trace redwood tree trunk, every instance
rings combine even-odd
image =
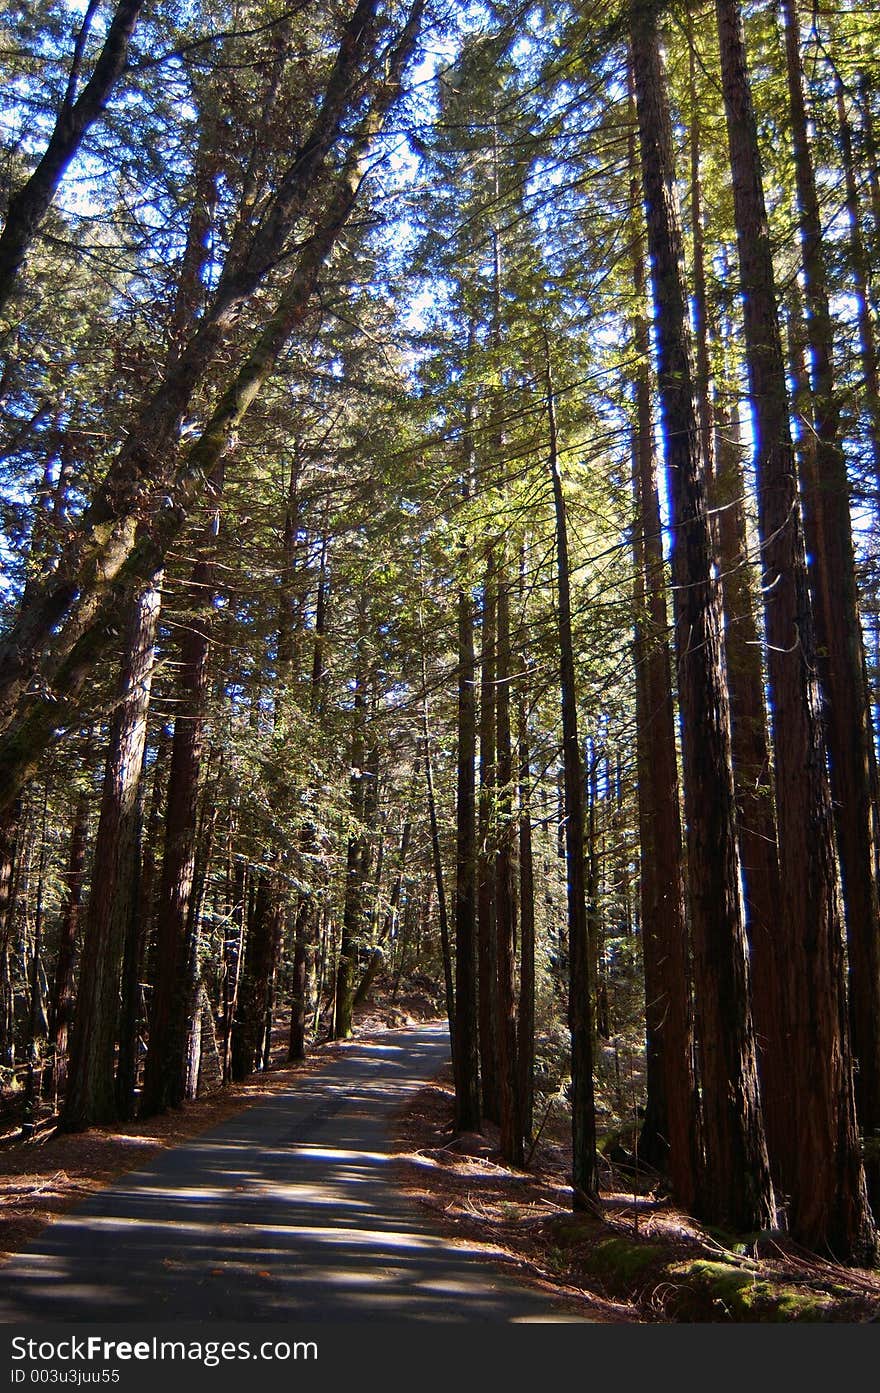
[[[212,560],[203,557],[194,565],[189,588],[190,611],[181,639],[178,681],[179,703],[175,720],[168,781],[164,850],[157,906],[156,949],[156,974],[150,1016],[149,1039],[140,1112],[145,1117],[180,1104],[185,1096],[187,1047],[186,1028],[189,1005],[188,964],[191,958],[189,938],[196,855],[198,794],[208,697],[214,585]]]
[[[775,1216],[758,1086],[738,853],[728,697],[725,680],[720,593],[712,575],[713,554],[705,473],[699,442],[682,239],[676,193],[671,119],[654,4],[637,4],[631,11],[631,34],[649,251],[651,256],[661,413],[674,538],[672,553],[676,657],[678,669],[688,855],[688,886],[693,940],[697,1038],[703,1096],[705,1166],[698,1205],[705,1218],[739,1231],[771,1226]]]
[[[513,765],[510,708],[511,663],[510,653],[509,584],[504,554],[502,550],[497,579],[497,629],[496,708],[498,809],[499,829],[495,873],[496,897],[496,940],[497,972],[495,985],[497,1026],[500,1145],[502,1158],[514,1166],[522,1166],[524,1157],[518,1063],[516,1054],[517,1034],[515,995],[515,953],[516,931],[515,864],[514,854],[516,825],[513,814]]]
[[[531,764],[527,705],[528,695],[524,692],[521,696],[518,712],[519,807],[518,826],[519,874],[520,970],[516,1049],[520,1119],[524,1143],[529,1144],[533,1131],[535,1044],[536,936],[534,891],[534,868],[531,802]],[[521,578],[524,573],[525,561],[523,556]]]
[[[834,335],[821,216],[810,144],[800,51],[800,22],[796,0],[782,0],[800,231],[814,446],[815,473],[804,479],[804,508],[815,513],[816,552],[810,572],[831,781],[844,905],[849,976],[849,1009],[858,1120],[867,1136],[880,1135],[880,907],[876,882],[878,833],[873,744],[863,639],[858,599],[847,468],[840,438],[840,412],[834,374]],[[874,1203],[880,1198],[880,1160],[874,1168]]]
[[[355,680],[355,689],[351,751],[352,770],[350,796],[353,827],[348,840],[342,930],[336,976],[334,1038],[349,1039],[352,1033],[352,1014],[359,939],[362,927],[363,899],[363,861],[365,853],[365,762],[364,715],[365,702],[363,675],[357,674]]]
[[[294,956],[292,965],[290,1030],[288,1048],[288,1060],[292,1062],[305,1060],[308,1016],[309,959],[314,919],[313,898],[306,892],[301,897],[297,908],[294,930]]]
[[[444,975],[445,993],[451,1045],[454,1053],[455,1041],[455,1005],[453,972],[447,903],[435,793],[432,757],[430,745],[427,702],[426,698],[423,711],[423,746],[431,844],[432,865],[437,899],[437,907]]]
[[[634,639],[636,678],[638,809],[640,849],[640,911],[645,988],[647,1092],[645,1117],[639,1140],[639,1156],[668,1175],[674,1197],[688,1211],[696,1206],[701,1168],[701,1132],[695,1066],[692,978],[685,908],[680,799],[667,608],[666,577],[651,404],[650,341],[646,311],[647,291],[643,232],[639,233],[633,260],[634,281],[640,307],[634,323],[634,345],[639,356],[635,387],[635,429],[633,438],[634,544],[636,620]],[[630,63],[632,118],[629,155],[632,205],[637,210],[641,202],[638,168],[634,84]]]
[[[87,795],[78,796],[71,833],[65,881],[66,890],[59,928],[58,948],[50,1007],[50,1036],[54,1058],[54,1085],[56,1096],[63,1095],[66,1083],[68,1062],[68,1035],[74,1008],[74,969],[85,873],[89,805]]]
[[[273,878],[265,871],[260,871],[250,893],[246,943],[231,1044],[231,1074],[234,1081],[242,1081],[261,1064],[271,981],[274,972],[277,949],[277,916],[273,893]]]
[[[666,599],[665,569],[649,395],[647,323],[642,318],[636,330],[642,355],[636,387],[637,420],[634,444],[636,619],[635,642],[641,928],[645,991],[647,1090],[646,1113],[639,1141],[639,1156],[668,1175],[675,1199],[689,1212],[696,1205],[701,1164],[699,1113],[694,1060],[694,1029],[682,862],[682,841]]]
[[[133,908],[138,847],[138,793],[141,776],[160,602],[160,576],[156,576],[134,606],[118,693],[118,705],[111,725],[84,936],[67,1089],[60,1123],[66,1130],[76,1130],[116,1119],[117,1109],[114,1076],[121,971],[126,927]]]
[[[496,696],[495,677],[496,649],[496,594],[494,554],[490,551],[487,561],[482,601],[480,708],[479,729],[479,779],[477,885],[480,1076],[483,1114],[496,1124],[501,1116],[498,1086],[498,1051],[495,988],[498,968],[497,963],[494,822],[496,739]]]
[[[0,811],[0,1064],[11,1068],[15,1062],[14,1009],[10,944],[14,915],[14,893],[21,800],[17,799],[12,806]]]
[[[732,746],[750,958],[753,1015],[771,1167],[776,1172],[776,1156],[784,1145],[789,1081],[785,1066],[786,1050],[780,1036],[779,1004],[784,969],[776,925],[782,896],[760,630],[755,609],[744,505],[745,483],[740,455],[738,415],[735,410],[726,424],[719,418],[713,498],[718,522],[718,552],[724,604],[728,683],[730,693]]]
[[[778,1158],[783,1183],[790,1196],[789,1223],[796,1240],[849,1261],[872,1261],[878,1239],[868,1204],[856,1122],[843,967],[842,925],[837,889],[832,812],[816,675],[816,652],[789,419],[789,407],[755,119],[751,99],[741,13],[735,0],[716,0],[723,86],[733,184],[749,380],[753,412],[764,601],[776,779],[780,868],[784,893],[777,925],[788,973],[780,1008],[786,1037],[791,1106],[784,1131],[789,1144]]]
[[[577,713],[571,617],[570,576],[566,508],[559,469],[555,401],[548,344],[545,339],[550,472],[553,489],[556,537],[558,626],[564,786],[569,956],[569,986],[568,1019],[571,1043],[572,1197],[574,1210],[593,1209],[598,1199],[593,1062],[593,1027],[590,988],[590,950],[586,903],[584,848],[586,832],[583,771],[577,725]]]
[[[463,588],[458,595],[458,677],[456,830],[455,941],[455,1037],[453,1053],[455,1093],[455,1124],[458,1131],[479,1131],[481,1122],[480,1106],[477,966],[477,844],[475,783],[476,771],[476,673],[473,606],[470,594]]]
[[[863,218],[853,145],[853,137],[842,80],[835,74],[835,87],[840,145],[845,181],[848,228],[848,269],[851,276],[856,305],[865,425],[871,448],[875,492],[874,511],[880,517],[880,368],[870,295],[870,264],[863,231]]]

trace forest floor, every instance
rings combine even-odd
[[[397,1142],[400,1183],[407,1194],[430,1212],[437,1230],[452,1238],[491,1244],[521,1278],[554,1285],[564,1297],[586,1296],[605,1320],[635,1323],[839,1322],[862,1323],[880,1320],[880,1272],[842,1267],[798,1248],[781,1234],[758,1235],[749,1240],[707,1230],[664,1198],[657,1178],[603,1160],[601,1175],[601,1214],[573,1214],[570,1207],[570,1150],[564,1117],[548,1118],[526,1172],[501,1164],[497,1129],[486,1123],[483,1135],[454,1136],[451,1074],[421,1090],[398,1115]]]
[[[802,1321],[866,1322],[880,1320],[880,1273],[838,1266],[798,1249],[778,1233],[742,1240],[701,1227],[664,1198],[657,1179],[603,1159],[601,1215],[572,1214],[567,1177],[570,1167],[565,1120],[557,1107],[546,1118],[527,1171],[514,1171],[500,1163],[497,1131],[489,1124],[484,1135],[455,1138],[452,1123],[452,1086],[447,1076],[421,1089],[396,1117],[397,1178],[401,1189],[430,1214],[433,1228],[452,1244],[482,1244],[524,1283],[553,1291],[576,1306],[587,1303],[593,1320],[612,1323]],[[48,1118],[27,1142],[12,1132],[0,1137],[0,1264],[23,1249],[45,1225],[118,1177],[141,1166],[160,1150],[186,1141],[266,1097],[289,1089],[297,1077],[323,1068],[344,1045],[329,1041],[316,1045],[305,1064],[284,1064],[284,1042],[279,1033],[271,1070],[157,1118],[70,1135],[58,1133]],[[356,1036],[436,1018],[434,1003],[416,988],[393,1006],[379,1006],[359,1012]]]

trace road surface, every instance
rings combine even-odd
[[[183,1145],[160,1152],[148,1167],[128,1174],[43,1230],[25,1251],[0,1269],[0,1320],[7,1322],[89,1321],[369,1321],[382,1318],[490,1322],[570,1320],[551,1299],[500,1274],[484,1255],[459,1243],[453,1247],[431,1230],[430,1218],[397,1190],[392,1175],[391,1115],[409,1095],[437,1074],[449,1057],[446,1028],[428,1025],[388,1033],[349,1046],[320,1070]]]

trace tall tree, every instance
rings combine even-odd
[[[631,7],[630,28],[649,250],[652,268],[658,376],[665,459],[674,533],[672,553],[676,655],[681,716],[688,857],[688,887],[694,955],[697,1037],[703,1105],[705,1164],[699,1207],[706,1216],[739,1230],[769,1226],[775,1217],[758,1084],[740,878],[727,690],[725,681],[720,594],[712,573],[713,552],[708,513],[707,483],[699,443],[682,240],[676,193],[672,126],[654,2]]]
[[[720,405],[716,409],[716,442],[713,496],[718,522],[718,554],[724,606],[728,682],[731,704],[732,747],[749,945],[753,1012],[771,1165],[785,1141],[789,1081],[779,1034],[782,1027],[779,1005],[784,970],[776,921],[782,897],[761,638],[755,605],[745,506],[746,488],[743,470],[738,408],[735,404],[726,420]]]
[[[741,12],[735,0],[715,0],[733,189],[749,380],[753,412],[766,639],[771,700],[781,880],[785,890],[778,924],[788,971],[780,1008],[791,1089],[787,1152],[776,1157],[789,1201],[789,1221],[794,1237],[811,1246],[826,1246],[844,1260],[872,1260],[878,1242],[868,1203],[856,1121],[843,969],[842,927],[836,877],[833,820],[820,709],[815,642],[789,418],[789,406],[756,125],[750,86]]]
[[[496,757],[496,606],[497,600],[494,547],[490,546],[482,591],[480,678],[478,842],[477,883],[479,1020],[480,1075],[483,1114],[496,1123],[500,1118],[497,1003],[495,987],[497,975],[495,817]]]
[[[366,698],[364,673],[358,670],[354,679],[354,700],[351,725],[351,776],[350,780],[351,824],[347,842],[342,930],[336,974],[334,1028],[334,1038],[345,1039],[351,1038],[353,1025],[352,1014],[356,982],[357,957],[362,929],[363,903],[363,868],[366,845],[365,819],[367,795],[367,781],[370,776],[366,759]]]
[[[52,569],[31,587],[0,644],[0,705],[5,736],[0,739],[0,766],[4,771],[3,805],[12,801],[57,730],[58,700],[73,701],[82,693],[98,652],[105,651],[121,594],[155,570],[227,448],[230,439],[273,370],[294,330],[301,324],[320,273],[355,205],[372,148],[398,95],[421,23],[424,0],[416,0],[389,33],[378,21],[378,0],[359,0],[337,38],[334,60],[324,75],[311,127],[278,181],[245,240],[218,273],[215,293],[186,345],[134,415],[124,441]],[[285,255],[296,224],[317,198],[309,235],[299,240],[289,273],[244,349],[232,355],[232,368],[204,427],[189,448],[177,450],[181,423],[198,389],[204,386],[257,292]],[[52,683],[54,698],[31,683],[38,669]],[[329,157],[334,149],[342,156],[334,166]],[[347,121],[354,111],[362,111],[358,121]],[[162,505],[151,511],[146,500]]]
[[[101,807],[81,957],[80,980],[71,1043],[69,1076],[62,1114],[62,1126],[74,1130],[113,1120],[118,1115],[114,1081],[121,969],[127,923],[134,908],[135,877],[138,858],[138,790],[142,768],[160,602],[159,577],[138,598],[132,610],[105,767]]]
[[[141,1103],[142,1115],[160,1112],[183,1101],[186,1089],[186,1023],[193,987],[190,971],[193,960],[193,940],[200,930],[195,917],[194,883],[197,833],[196,813],[207,715],[214,608],[216,558],[212,553],[220,515],[215,514],[202,531],[200,545],[207,553],[196,561],[184,594],[185,604],[178,672],[178,697],[170,757],[163,857],[157,902],[157,974],[151,1003],[148,1047]],[[222,486],[222,477],[216,473],[212,482],[215,492]]]
[[[635,656],[641,923],[645,986],[647,1098],[638,1151],[648,1164],[667,1171],[677,1200],[688,1208],[696,1203],[701,1169],[699,1110],[695,1071],[693,1011],[684,890],[680,798],[668,629],[666,582],[651,403],[650,344],[646,305],[647,289],[644,263],[643,232],[636,239],[633,266],[635,287],[639,302],[634,324],[634,345],[640,357],[636,370],[633,451],[635,598]],[[634,108],[629,149],[632,208],[640,208]]]
[[[820,206],[812,152],[800,48],[800,17],[796,0],[783,0],[787,78],[796,180],[812,414],[815,472],[804,480],[805,505],[816,515],[814,530],[817,546],[811,569],[818,659],[822,690],[843,897],[849,970],[849,1001],[857,1112],[861,1127],[869,1136],[880,1128],[880,905],[876,881],[878,836],[876,774],[863,639],[858,600],[847,469],[841,441],[839,400],[835,375],[833,318]],[[873,1167],[875,1200],[880,1199],[880,1161]]]
[[[145,0],[118,0],[106,31],[106,35],[87,81],[82,83],[83,69],[90,32],[102,0],[88,0],[74,44],[63,98],[46,148],[33,172],[9,199],[3,231],[0,235],[0,311],[4,308],[14,288],[17,274],[37,234],[59,186],[89,128],[102,113],[124,68],[130,41]]]
[[[80,916],[85,878],[89,804],[87,796],[83,792],[77,799],[71,830],[64,901],[59,928],[59,940],[49,1017],[50,1039],[53,1050],[53,1081],[56,1094],[63,1093],[66,1084],[68,1064],[68,1042],[74,1002],[74,974]]]
[[[567,882],[569,981],[568,1022],[571,1039],[572,1191],[575,1210],[592,1208],[598,1200],[593,1062],[593,1015],[590,987],[590,947],[587,915],[584,852],[586,830],[584,781],[578,732],[571,608],[569,547],[565,497],[560,472],[555,394],[552,380],[549,341],[545,338],[545,364],[549,459],[555,514],[558,622],[565,815],[565,846]]]
[[[479,1131],[481,1119],[479,1068],[480,1022],[477,970],[477,865],[476,754],[477,732],[473,600],[464,580],[457,594],[457,736],[456,791],[455,969],[455,1044],[453,1052],[455,1092],[455,1123],[460,1131]]]
[[[506,553],[502,550],[498,564],[497,595],[496,729],[497,735],[498,829],[495,869],[496,903],[496,953],[497,973],[495,985],[496,1007],[500,1140],[502,1156],[513,1165],[521,1165],[524,1159],[522,1112],[516,1051],[517,1033],[515,990],[516,946],[515,841],[516,824],[513,815],[513,795],[514,773],[510,709],[511,701],[510,583],[508,578]]]

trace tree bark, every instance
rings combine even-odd
[[[817,661],[789,420],[789,407],[755,119],[751,98],[741,14],[736,0],[715,0],[733,187],[749,379],[753,412],[764,601],[776,782],[780,870],[784,894],[778,923],[788,978],[780,1008],[787,1038],[786,1064],[791,1084],[786,1150],[776,1158],[790,1199],[789,1223],[796,1240],[849,1261],[872,1261],[878,1241],[868,1204],[856,1122],[843,970],[842,924],[837,890],[833,826],[816,672]]]
[[[459,1132],[479,1132],[481,1123],[479,1076],[479,1040],[477,962],[477,864],[476,773],[476,671],[473,605],[470,593],[462,587],[458,595],[458,670],[456,808],[455,965],[455,1040],[454,1044],[455,1124]]]
[[[501,1156],[511,1165],[522,1167],[524,1156],[518,1062],[515,984],[516,907],[515,880],[515,847],[516,825],[513,813],[514,772],[510,710],[511,665],[510,644],[510,586],[505,553],[502,548],[497,571],[496,752],[498,833],[495,868],[496,906],[496,942],[495,1017],[497,1024],[500,1142]]]
[[[195,562],[188,587],[185,626],[181,637],[177,704],[168,781],[164,849],[157,905],[156,938],[156,977],[153,993],[140,1115],[160,1113],[183,1102],[186,1089],[186,1027],[190,1005],[188,971],[191,955],[190,934],[198,931],[191,918],[197,845],[197,809],[206,717],[210,688],[209,665],[213,626],[214,558],[205,555]],[[201,545],[212,548],[219,521],[217,513],[202,532]],[[216,474],[212,483],[217,490],[222,486],[222,478]]]
[[[357,673],[355,679],[354,711],[352,719],[350,792],[352,827],[348,840],[342,930],[336,976],[334,1038],[347,1040],[352,1034],[352,1015],[358,950],[362,926],[363,904],[363,861],[366,839],[364,826],[366,791],[364,716],[365,702],[363,674]]]
[[[865,422],[872,458],[875,515],[880,516],[880,368],[874,324],[871,307],[871,267],[863,233],[863,219],[853,145],[853,138],[843,85],[839,75],[835,73],[835,90],[841,151],[845,182],[848,229],[848,269],[852,278],[852,289],[855,296]]]
[[[14,1007],[10,942],[13,925],[15,904],[14,893],[18,847],[19,824],[21,815],[21,798],[0,813],[0,1064],[11,1068],[15,1061]]]
[[[527,659],[525,680],[518,704],[518,797],[519,907],[520,937],[520,979],[517,1018],[516,1056],[518,1073],[517,1084],[523,1140],[528,1146],[533,1136],[536,990],[536,940],[534,866],[531,799],[531,760],[529,736],[528,685],[531,666]],[[520,567],[520,599],[524,610],[525,604],[525,573],[527,549],[524,544],[521,554]]]
[[[719,409],[713,498],[718,524],[718,552],[724,606],[728,683],[731,705],[731,734],[747,928],[749,937],[753,1016],[771,1168],[776,1171],[776,1155],[785,1144],[786,1100],[790,1085],[785,1066],[786,1050],[780,1036],[781,1023],[779,1010],[784,966],[781,960],[777,922],[782,896],[761,638],[754,602],[745,513],[745,484],[742,467],[738,413],[735,407],[728,422],[723,420]]]
[[[651,418],[647,323],[642,315],[635,329],[640,355],[636,392],[636,427],[633,440],[636,513],[634,532],[636,620],[635,637],[638,803],[640,850],[640,911],[645,987],[647,1095],[645,1117],[639,1140],[639,1155],[650,1165],[668,1174],[675,1199],[689,1212],[696,1206],[701,1163],[699,1108],[695,1074],[694,1027],[684,891],[678,767],[677,763],[661,521]],[[641,258],[637,280],[641,297],[646,292]]]
[[[311,931],[314,920],[312,900],[310,894],[302,894],[297,907],[294,930],[294,954],[292,967],[290,1032],[287,1057],[290,1062],[305,1060],[308,1016],[309,952]]]
[[[589,977],[590,946],[587,917],[584,854],[585,836],[584,781],[578,732],[574,660],[571,618],[570,575],[566,507],[559,467],[555,399],[551,371],[549,343],[545,337],[546,394],[549,440],[549,467],[553,490],[556,540],[558,627],[563,756],[569,974],[568,1021],[571,1041],[572,1201],[574,1210],[593,1209],[598,1201],[593,1063],[593,1024]]]
[[[493,1122],[499,1122],[500,1112],[495,984],[497,978],[495,810],[496,760],[496,693],[495,674],[496,652],[496,588],[494,552],[489,549],[482,598],[480,707],[479,724],[479,773],[477,885],[479,1036],[482,1113]]]
[[[428,718],[427,697],[423,709],[423,748],[425,764],[426,786],[431,844],[432,861],[437,899],[438,920],[440,932],[447,1012],[452,1050],[455,1045],[455,1005],[452,958],[447,905],[436,803]]]
[[[698,1203],[704,1218],[739,1231],[771,1226],[775,1216],[760,1101],[749,995],[749,977],[740,881],[728,698],[725,680],[720,593],[712,575],[713,554],[705,473],[699,442],[682,239],[675,184],[672,127],[654,3],[636,3],[631,10],[631,36],[649,250],[651,259],[661,416],[674,539],[672,551],[676,654],[681,712],[690,907],[696,995],[696,1031],[702,1088],[705,1161]]]
[[[74,969],[85,875],[89,803],[86,794],[79,794],[71,830],[65,881],[65,895],[59,928],[59,938],[50,1008],[50,1032],[54,1061],[54,1088],[56,1097],[64,1094],[68,1065],[68,1037],[74,1009]]]
[[[709,486],[713,535],[721,581],[727,682],[731,709],[731,742],[749,960],[753,1018],[769,1157],[773,1168],[780,1128],[785,1126],[785,1096],[789,1087],[778,1039],[780,967],[774,929],[781,893],[760,635],[754,611],[745,522],[745,485],[736,442],[725,438],[712,398],[714,390],[710,362],[710,318],[706,284],[700,151],[701,139],[700,111],[696,85],[697,52],[689,20],[691,140],[691,217],[693,233],[694,326],[698,415],[705,470]]]
[[[39,850],[35,907],[28,989],[28,1009],[25,1048],[26,1072],[22,1110],[21,1136],[27,1140],[34,1135],[40,1088],[39,1082],[42,1072],[40,1065],[41,1045],[46,1025],[41,988],[43,941],[43,918],[47,852],[48,779],[44,784],[42,810],[39,835]]]
[[[674,1197],[688,1211],[696,1206],[702,1164],[700,1108],[696,1082],[692,977],[685,907],[680,796],[667,609],[666,576],[651,403],[650,340],[647,312],[644,230],[637,231],[632,270],[639,306],[633,325],[634,346],[639,356],[635,385],[635,427],[633,437],[635,604],[634,652],[636,671],[636,698],[639,838],[640,842],[640,912],[645,989],[647,1095],[638,1156],[668,1175]],[[641,209],[641,191],[638,167],[634,77],[629,63],[631,118],[629,156],[632,209]]]
[[[840,410],[835,380],[834,335],[821,215],[809,136],[800,51],[800,21],[796,0],[782,0],[801,246],[815,468],[803,481],[803,507],[815,514],[816,553],[810,569],[819,672],[828,745],[830,776],[843,896],[849,976],[849,1012],[857,1118],[867,1136],[880,1135],[880,903],[876,884],[878,833],[873,740],[862,629],[859,609],[847,468],[840,437]],[[872,1200],[880,1202],[880,1157],[872,1169]]]
[[[260,870],[251,884],[247,920],[246,944],[236,1011],[232,1034],[231,1055],[231,1076],[236,1083],[247,1078],[262,1062],[270,984],[274,969],[277,950],[277,924],[276,907],[273,896],[273,879],[267,871]]]
[[[72,1037],[68,1085],[60,1125],[72,1131],[115,1120],[117,1113],[114,1072],[119,1010],[120,980],[126,927],[134,906],[136,866],[138,855],[138,795],[142,769],[160,603],[161,576],[157,575],[139,598],[132,613],[114,717],[111,724],[80,969],[80,980]]]

